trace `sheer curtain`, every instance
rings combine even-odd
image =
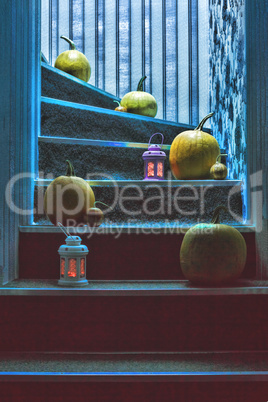
[[[209,22],[208,0],[42,0],[41,47],[43,52],[49,63],[53,65],[57,55],[68,48],[68,44],[59,37],[63,35],[68,36],[75,41],[77,49],[85,53],[91,65],[92,73],[89,83],[120,97],[130,90],[136,90],[139,79],[146,74],[145,90],[153,94],[158,102],[158,113],[156,117],[183,123],[196,124],[208,111],[208,64],[209,52],[208,48]]]

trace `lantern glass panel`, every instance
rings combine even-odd
[[[80,275],[81,279],[83,277],[85,277],[85,258],[81,258],[80,265]]]
[[[154,164],[153,162],[149,162],[148,165],[148,177],[153,177],[154,175]]]
[[[159,177],[163,177],[163,164],[162,162],[158,162],[157,167],[157,176]]]
[[[64,277],[65,271],[65,258],[61,258],[61,277]]]
[[[68,276],[71,277],[76,277],[77,275],[77,262],[76,258],[69,258],[68,271]]]

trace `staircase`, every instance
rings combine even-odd
[[[157,131],[165,135],[164,149],[167,154],[173,139],[178,133],[193,127],[150,118],[115,112],[114,97],[49,66],[42,62],[42,131],[39,141],[39,168],[41,173],[36,182],[35,200],[36,204],[35,225],[20,228],[20,278],[0,288],[1,325],[0,362],[0,400],[27,400],[148,401],[240,401],[267,400],[268,390],[268,322],[266,312],[268,308],[268,283],[256,280],[256,257],[254,228],[241,224],[242,200],[239,180],[211,181],[178,181],[172,179],[166,157],[166,179],[156,188],[154,183],[144,183],[142,153],[147,149],[149,137]],[[64,235],[47,221],[40,205],[46,187],[54,177],[65,173],[65,159],[70,159],[74,165],[77,175],[89,180],[97,200],[113,206],[113,211],[106,211],[104,224],[96,230],[81,227],[78,231],[89,250],[87,261],[88,287],[77,289],[58,287],[59,269],[58,247],[64,242]],[[179,250],[185,231],[196,222],[209,220],[215,206],[220,203],[228,206],[228,195],[234,190],[230,202],[233,216],[222,215],[223,221],[237,227],[245,238],[248,250],[247,262],[242,278],[230,286],[215,288],[194,287],[184,280],[179,263]],[[129,202],[126,197],[136,197],[135,201]]]

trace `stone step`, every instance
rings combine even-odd
[[[66,167],[65,159],[69,159],[72,163],[78,176],[85,178],[97,179],[106,178],[118,180],[134,180],[143,179],[144,175],[144,162],[141,156],[146,149],[115,146],[104,146],[98,141],[89,141],[87,146],[85,142],[80,145],[78,141],[63,138],[59,141],[51,140],[43,137],[39,137],[39,168],[40,174],[46,175],[51,174],[56,177],[65,173]],[[169,168],[168,158],[166,158],[165,165],[165,169]]]
[[[267,310],[268,306],[268,291],[267,282],[255,282],[241,280],[227,288],[205,288],[201,290],[177,283],[177,290],[171,289],[160,282],[144,283],[139,286],[125,283],[123,287],[118,283],[95,284],[95,291],[92,287],[94,283],[83,289],[59,288],[56,281],[22,281],[18,280],[0,288],[0,298],[1,352],[51,352],[96,353],[173,352],[226,352],[230,351],[237,352],[250,351],[263,352],[268,350],[267,338],[268,330]],[[240,360],[236,359],[237,371],[243,371]]]
[[[116,108],[117,104],[112,101],[116,100],[120,101],[120,98],[112,94],[106,92],[71,75],[42,62],[41,65],[41,96],[47,97],[83,104],[95,106],[114,110]]]
[[[221,401],[239,402],[266,401],[268,390],[268,375],[267,352],[240,352],[212,353],[178,353],[166,354],[162,353],[106,354],[16,353],[4,353],[0,355],[1,360],[0,367],[0,400],[54,401],[61,400],[123,402],[141,401],[170,402],[199,400],[208,402]]]
[[[105,215],[104,225],[108,227],[124,225],[129,226],[136,225],[166,227],[170,226],[170,228],[188,226],[200,222],[210,222],[215,208],[219,205],[225,205],[231,213],[222,213],[222,222],[235,225],[240,225],[242,221],[242,211],[241,182],[237,180],[210,180],[188,181],[167,180],[161,181],[128,180],[124,181],[102,180],[88,181],[91,185],[94,192],[96,201],[101,201],[110,207],[98,205]],[[50,224],[43,211],[43,202],[45,191],[51,180],[45,179],[36,181],[35,202],[35,224]],[[71,221],[70,226],[75,225]]]
[[[87,258],[87,277],[90,282],[96,280],[118,281],[156,280],[167,281],[184,279],[180,266],[179,253],[185,230],[181,227],[169,231],[163,228],[131,226],[133,227],[116,227],[104,228],[96,232],[78,233],[82,239],[82,243],[88,247],[89,251]],[[65,243],[65,237],[59,228],[52,226],[36,226],[21,227],[19,246],[19,272],[20,278],[29,280],[34,278],[39,280],[50,279],[60,279],[58,248]],[[246,265],[242,275],[243,278],[255,278],[256,272],[256,260],[255,233],[243,231],[248,228],[239,228],[247,244],[247,256]],[[76,232],[70,228],[71,234]]]
[[[77,175],[86,179],[97,180],[102,178],[106,179],[125,180],[142,180],[144,177],[144,162],[142,158],[143,153],[147,148],[147,144],[134,143],[122,143],[93,140],[77,139],[55,137],[55,138],[41,136],[39,139],[39,167],[40,175],[45,175],[52,174],[56,177],[65,173],[66,167],[65,159],[69,159],[73,164]],[[163,176],[167,179],[172,176],[169,172],[170,168],[169,163],[169,154],[167,150],[164,165],[165,172]]]
[[[129,113],[124,113],[99,107],[92,106],[59,100],[46,97],[42,97],[41,110],[41,132],[43,136],[91,139],[113,141],[138,142],[147,144],[152,134],[160,132],[164,135],[164,142],[170,145],[177,134],[183,131],[195,128],[194,126],[186,125]],[[154,141],[161,142],[160,136],[156,136]],[[211,132],[208,128],[206,131]]]

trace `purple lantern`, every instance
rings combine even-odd
[[[154,133],[150,138],[148,146],[148,151],[144,152],[142,156],[144,160],[144,180],[163,180],[164,178],[164,161],[166,157],[166,153],[161,150],[163,143],[164,138],[163,134],[159,133]],[[158,134],[162,136],[162,141],[161,146],[157,145],[150,145],[151,140],[153,136],[157,135]]]

